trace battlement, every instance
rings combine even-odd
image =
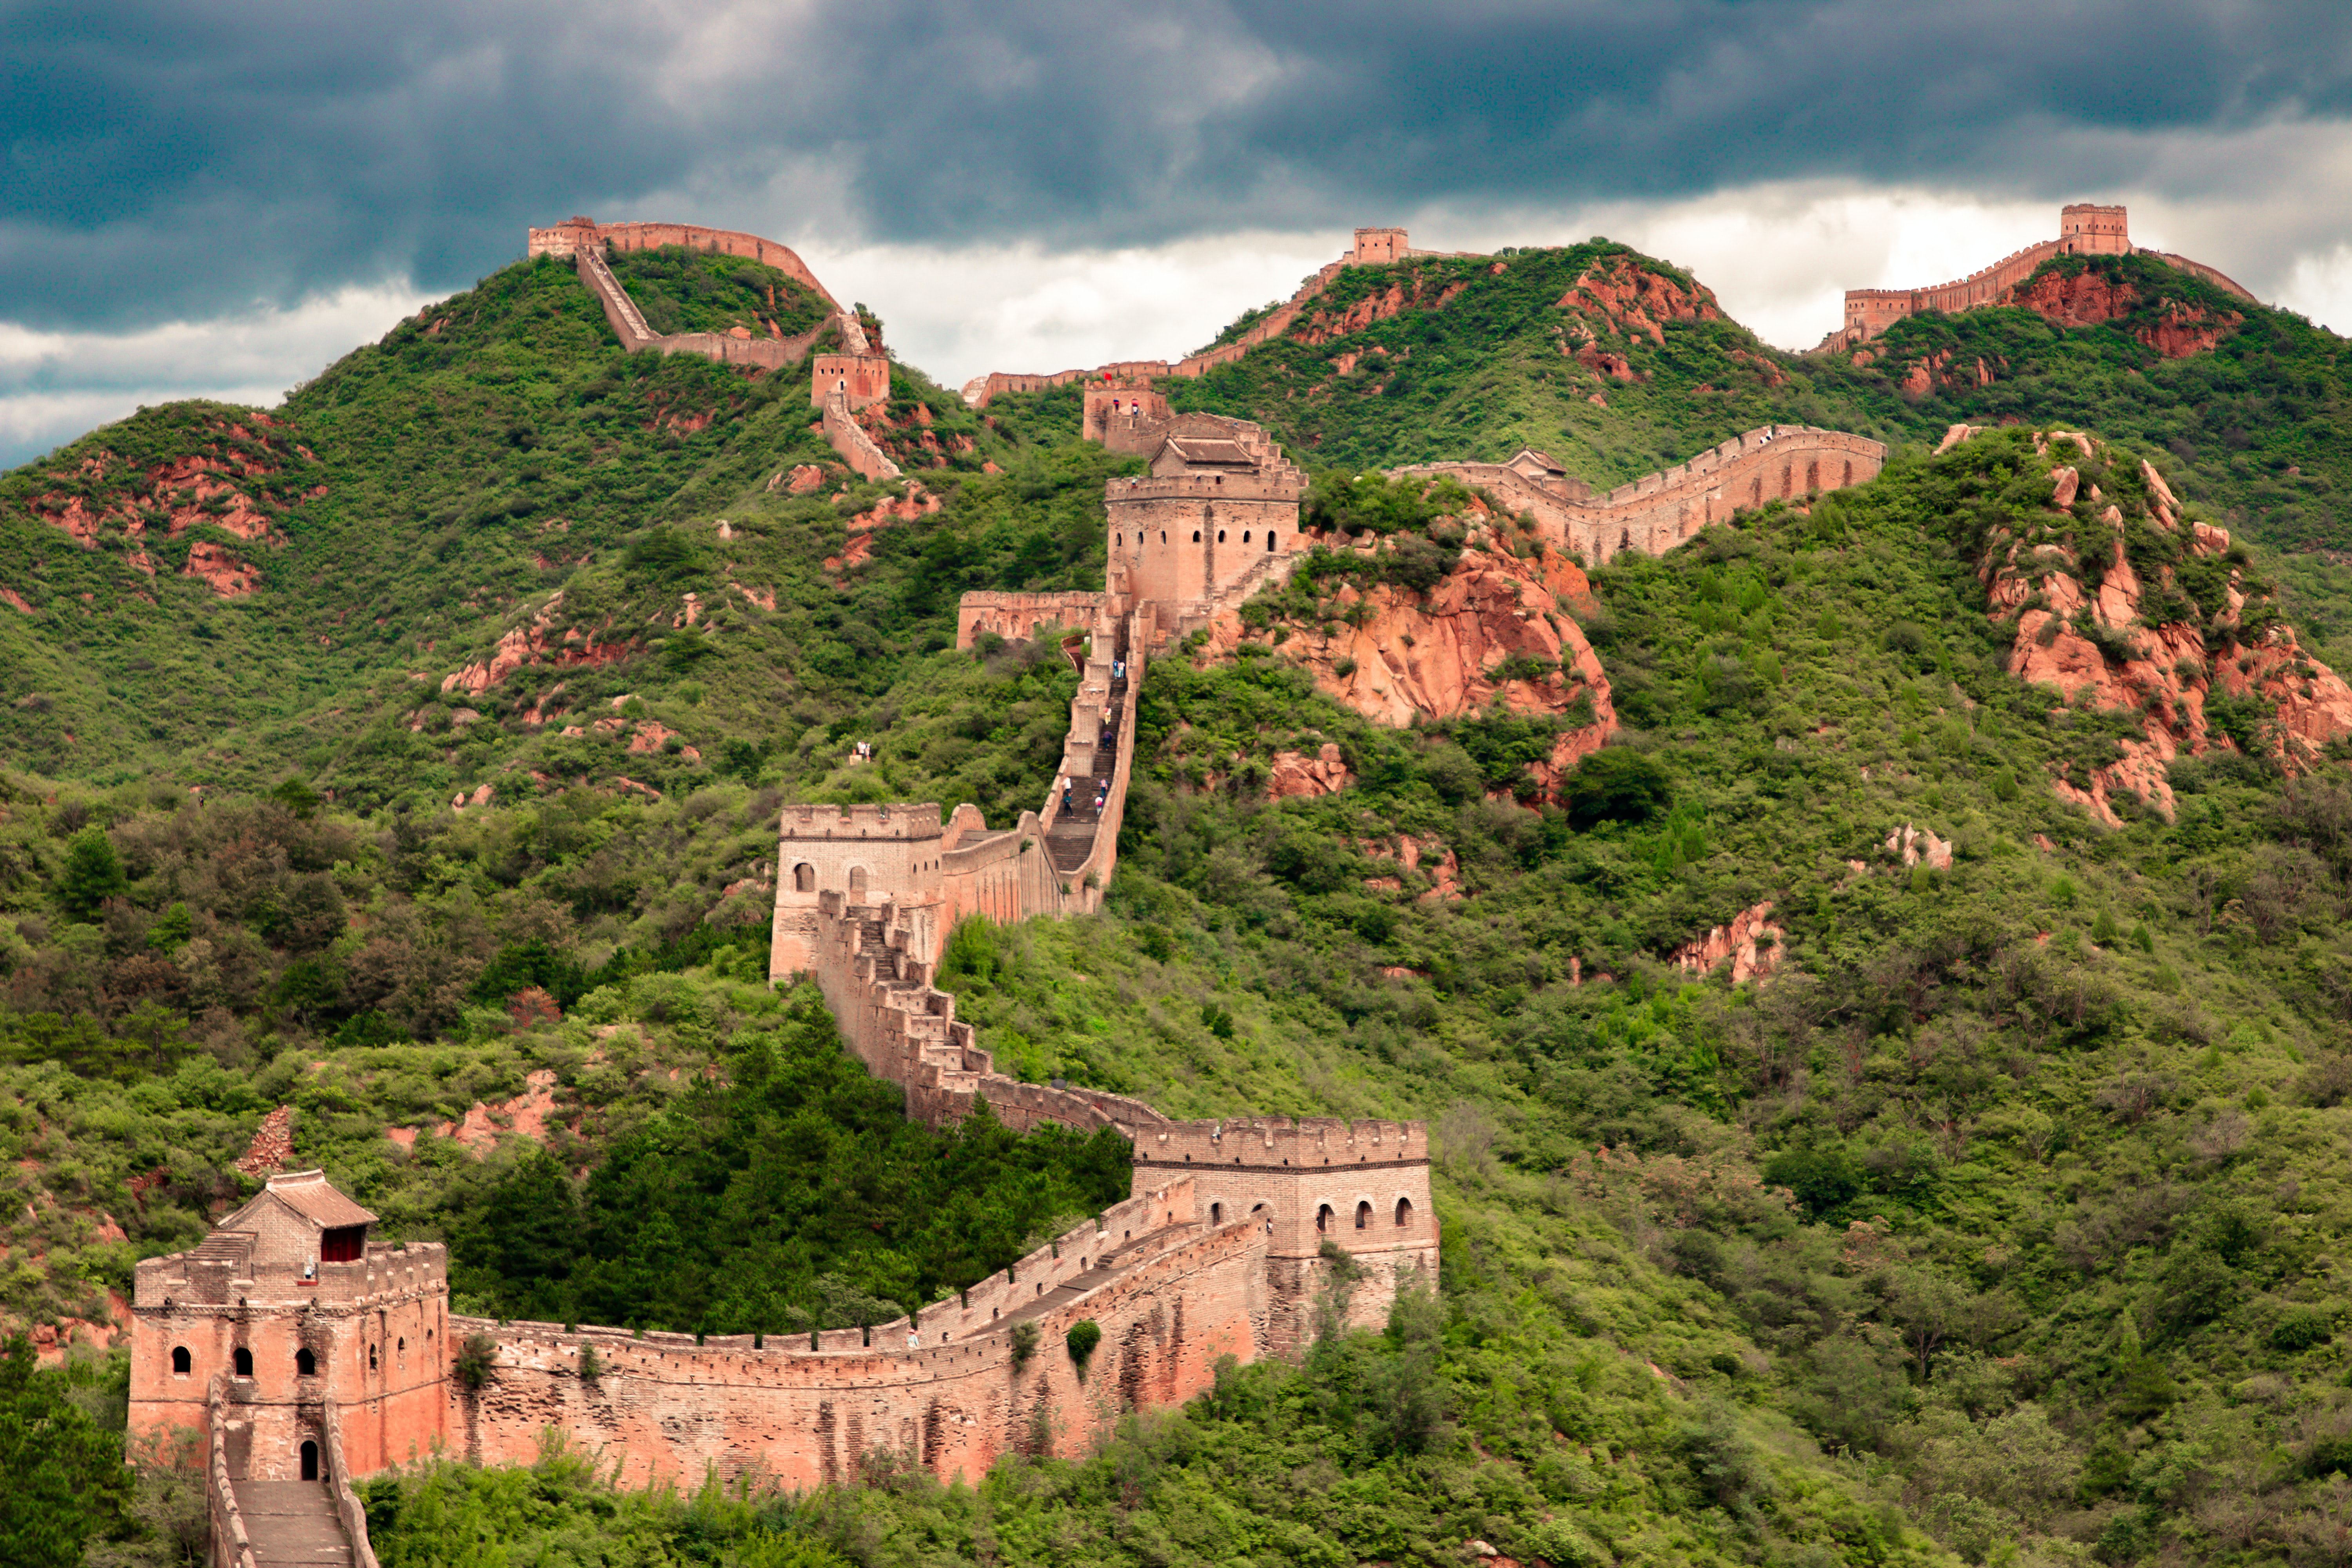
[[[940,809],[936,802],[908,804],[788,805],[782,808],[779,837],[784,840],[920,842],[938,839],[943,833]]]
[[[1430,1158],[1425,1123],[1319,1118],[1291,1119],[1276,1117],[1179,1122],[1144,1131],[1135,1137],[1135,1157],[1139,1165],[1211,1165],[1262,1171],[1321,1169],[1328,1166],[1422,1163]]]
[[[215,1230],[199,1247],[141,1261],[134,1268],[133,1304],[141,1308],[205,1306],[224,1307],[266,1300],[308,1307],[359,1307],[394,1299],[409,1299],[446,1289],[447,1249],[441,1243],[369,1244],[362,1258],[352,1260],[292,1263],[258,1258],[254,1232]]]
[[[1115,506],[1122,502],[1175,499],[1224,500],[1269,500],[1296,503],[1305,493],[1304,477],[1297,470],[1287,468],[1224,474],[1184,474],[1118,479],[1108,481],[1106,504]]]

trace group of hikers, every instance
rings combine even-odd
[[[1125,664],[1122,659],[1113,661],[1108,716],[1104,722],[1097,746],[1097,755],[1116,754],[1118,718],[1126,679]],[[1061,804],[1061,817],[1071,818],[1080,808],[1076,790],[1077,782],[1064,774],[1057,782]],[[1106,807],[1110,783],[1108,776],[1097,777],[1091,809],[1093,816],[1098,822]]]

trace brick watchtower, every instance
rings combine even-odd
[[[819,897],[827,891],[845,894],[855,906],[886,899],[904,906],[936,902],[940,889],[944,833],[937,803],[910,805],[786,805],[781,817],[776,900],[772,925],[771,978],[777,978],[814,967]]]
[[[2064,253],[2081,255],[2129,255],[2133,249],[2128,236],[2127,210],[2125,206],[2074,203],[2062,207],[2060,250]]]
[[[1349,1255],[1364,1273],[1349,1298],[1349,1321],[1370,1328],[1382,1324],[1400,1287],[1417,1272],[1434,1282],[1439,1263],[1439,1230],[1431,1198],[1426,1124],[1320,1118],[1265,1118],[1176,1123],[1133,1129],[1136,1190],[1189,1174],[1195,1182],[1196,1212],[1212,1226],[1248,1218],[1265,1226],[1267,1313],[1262,1351],[1293,1354],[1311,1337],[1314,1296],[1328,1266],[1320,1255],[1327,1242]]]
[[[446,1248],[438,1244],[384,1245],[368,1239],[375,1218],[312,1171],[274,1174],[262,1193],[223,1220],[196,1249],[141,1262],[135,1273],[129,1421],[131,1434],[207,1427],[209,1390],[216,1378],[225,1384],[225,1443],[233,1480],[315,1480],[322,1476],[331,1406],[339,1411],[348,1470],[362,1475],[426,1456],[445,1436],[449,1353]]]

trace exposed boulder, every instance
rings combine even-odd
[[[1786,930],[1769,919],[1774,904],[1769,899],[1738,913],[1727,924],[1713,928],[1704,936],[1674,951],[1669,961],[1686,973],[1706,974],[1729,961],[1733,984],[1769,978],[1780,965],[1786,940]]]

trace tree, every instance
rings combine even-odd
[[[0,1561],[16,1568],[78,1568],[89,1537],[124,1527],[134,1473],[124,1465],[121,1443],[68,1399],[61,1377],[39,1371],[28,1336],[17,1333],[0,1351]]]
[[[57,885],[60,902],[70,911],[85,920],[95,919],[106,899],[122,896],[129,884],[114,846],[102,829],[92,826],[82,829],[70,839]]]
[[[1650,756],[1623,747],[1608,747],[1586,758],[1568,781],[1570,820],[1581,832],[1607,820],[1642,823],[1665,810],[1672,801],[1671,782],[1664,767]]]

